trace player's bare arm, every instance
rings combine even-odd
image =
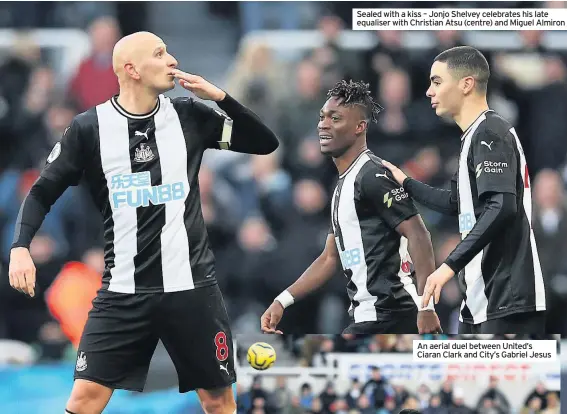
[[[178,70],[174,68],[173,75],[178,79],[181,86],[195,94],[200,99],[215,101],[219,107],[225,111],[233,123],[231,126],[231,137],[228,149],[237,152],[262,155],[271,153],[277,149],[279,145],[277,137],[252,111],[241,104],[224,91],[201,77]]]
[[[329,234],[327,238],[324,250],[321,254],[305,271],[296,282],[278,296],[261,317],[261,328],[264,333],[278,333],[283,333],[275,328],[280,321],[283,315],[284,309],[292,304],[297,300],[302,298],[321,287],[335,274],[339,261],[339,256],[333,234]]]
[[[426,184],[407,176],[401,169],[389,162],[383,160],[382,163],[392,174],[394,178],[410,195],[414,200],[431,209],[438,212],[449,215],[458,215],[458,206],[456,188],[452,188],[457,184],[453,182],[450,190],[434,188]]]
[[[395,230],[408,240],[408,252],[412,259],[414,265],[417,282],[417,291],[419,296],[422,296],[425,288],[427,277],[435,270],[435,264],[433,248],[430,235],[420,215],[416,215],[399,224]],[[418,328],[420,334],[429,333],[442,333],[439,319],[434,310],[424,308],[418,312]]]

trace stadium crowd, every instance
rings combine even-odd
[[[259,157],[207,151],[199,178],[203,213],[217,260],[217,275],[236,332],[259,331],[259,317],[276,295],[293,282],[322,250],[329,226],[329,196],[337,176],[333,162],[320,154],[316,128],[318,113],[328,89],[340,78],[362,79],[369,83],[384,111],[369,132],[369,148],[379,156],[401,166],[415,178],[435,186],[445,186],[456,168],[460,132],[457,127],[437,118],[425,96],[431,61],[441,50],[463,43],[458,32],[446,31],[436,33],[437,44],[431,49],[404,49],[401,32],[377,32],[378,45],[364,52],[343,49],[336,38],[348,25],[339,6],[336,15],[326,13],[318,19],[316,26],[326,41],[296,61],[282,61],[262,41],[248,42],[237,51],[223,88],[254,111],[278,134],[282,145],[276,154]],[[30,300],[9,287],[7,272],[10,246],[20,203],[27,193],[50,151],[76,114],[117,94],[117,83],[111,68],[112,47],[124,30],[113,17],[102,16],[88,22],[93,52],[80,65],[68,84],[61,84],[49,58],[23,34],[0,64],[0,336],[38,345],[43,359],[61,358],[69,342],[48,309],[44,295],[66,263],[77,260],[99,275],[103,269],[102,223],[83,186],[70,188],[54,206],[32,244],[31,253],[37,267],[39,295]],[[546,49],[541,32],[519,32],[525,47],[521,51],[491,50],[487,55],[493,68],[489,94],[495,108],[507,109],[515,124],[526,153],[532,179],[534,208],[533,225],[545,278],[548,282],[549,332],[567,333],[567,324],[560,305],[567,300],[567,254],[567,215],[566,190],[567,176],[567,110],[566,53]],[[347,302],[344,279],[337,271],[337,277],[318,293],[288,308],[281,327],[298,333],[339,332],[345,325]],[[442,262],[459,240],[456,221],[422,208],[423,217],[433,238],[437,262]],[[454,331],[461,298],[455,282],[447,284],[437,309],[443,325]]]
[[[262,387],[262,376],[257,376],[248,390],[239,385],[237,389],[238,412],[242,414],[316,414],[396,414],[403,409],[413,409],[425,414],[509,414],[519,412],[511,408],[518,396],[505,395],[499,388],[497,377],[490,377],[489,385],[479,398],[475,406],[467,405],[464,400],[466,390],[457,386],[450,380],[445,380],[435,389],[423,383],[415,389],[408,389],[400,380],[388,380],[382,376],[379,368],[373,368],[371,377],[366,383],[362,383],[357,379],[353,379],[349,389],[344,393],[338,393],[333,382],[328,382],[322,393],[316,393],[308,382],[302,384],[299,390],[289,389],[286,376],[278,376],[276,388],[271,392]],[[521,396],[524,404],[518,414],[560,414],[559,396],[557,392],[548,391],[543,383],[539,382],[529,395]]]
[[[490,376],[487,388],[480,393],[475,405],[467,404],[466,389],[453,378],[448,378],[436,385],[423,383],[416,387],[406,386],[401,378],[386,378],[379,367],[373,367],[369,378],[365,383],[354,377],[347,391],[341,393],[330,378],[321,393],[316,392],[314,384],[308,382],[302,383],[299,389],[291,389],[286,376],[277,376],[275,389],[265,387],[262,375],[257,375],[248,389],[239,384],[237,391],[238,412],[244,414],[260,414],[264,413],[283,414],[321,413],[358,414],[396,414],[403,409],[414,409],[426,414],[558,414],[560,410],[559,392],[548,390],[544,382],[540,380],[529,394],[521,396],[523,407],[517,411],[517,397],[500,389],[498,375]],[[344,335],[327,335],[287,336],[284,340],[285,348],[291,352],[296,361],[297,366],[321,368],[331,366],[327,357],[328,353],[411,353],[415,339],[433,339],[432,335],[375,335],[363,337]],[[558,335],[541,336],[508,334],[504,335],[449,335],[435,336],[435,339],[448,339],[485,340],[558,339]],[[245,355],[239,355],[239,360],[245,365]]]

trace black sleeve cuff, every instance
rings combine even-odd
[[[444,263],[456,274],[458,274],[460,271],[461,270],[457,265],[451,258],[447,258]]]

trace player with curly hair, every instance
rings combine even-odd
[[[351,322],[344,332],[354,334],[389,333],[436,333],[442,330],[432,302],[422,309],[421,298],[427,277],[435,267],[434,255],[430,236],[410,197],[382,164],[382,160],[367,149],[366,134],[370,122],[376,122],[378,114],[384,109],[373,99],[366,83],[342,80],[328,92],[327,100],[321,110],[318,127],[321,152],[333,158],[339,174],[331,205],[332,214],[329,232],[323,252],[301,276],[298,280],[280,294],[261,317],[261,330],[267,333],[282,333],[276,328],[282,317],[285,308],[320,287],[332,277],[340,263],[346,278],[348,295],[351,303],[349,314]]]

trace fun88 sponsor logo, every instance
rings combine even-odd
[[[347,250],[340,252],[340,258],[344,269],[348,269],[354,267],[352,266],[360,265],[361,261],[361,248],[355,248]]]
[[[472,213],[463,213],[459,214],[459,232],[462,234],[468,234],[472,229],[474,225],[473,221],[473,217]]]
[[[111,201],[114,209],[125,207],[146,207],[150,205],[158,205],[177,200],[185,199],[187,192],[183,182],[176,182],[155,186],[151,186],[151,181],[150,172],[145,172],[115,175],[111,177]]]

